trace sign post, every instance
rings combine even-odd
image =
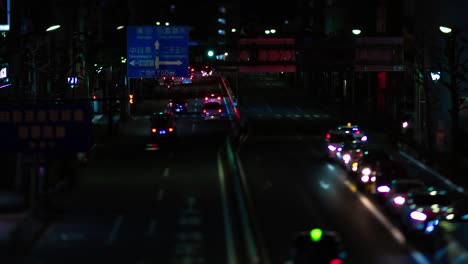
[[[128,78],[159,78],[164,76],[177,77],[188,77],[188,60],[189,56],[188,41],[188,26],[129,26],[127,29],[127,70]]]

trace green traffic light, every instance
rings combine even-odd
[[[209,57],[213,57],[214,55],[214,51],[213,50],[209,50],[207,53],[207,54]]]
[[[310,237],[311,241],[315,242],[319,242],[321,240],[323,232],[321,229],[317,228],[310,230]]]

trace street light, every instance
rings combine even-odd
[[[452,32],[452,29],[450,27],[440,26],[439,25],[439,30],[443,33],[448,34]]]
[[[46,30],[46,32],[52,31],[57,29],[61,27],[61,25],[60,25],[56,24],[58,25],[53,25],[48,27]]]
[[[352,29],[352,33],[355,35],[357,35],[361,34],[361,30],[359,29]]]

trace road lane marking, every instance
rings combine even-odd
[[[118,235],[120,228],[121,225],[124,217],[122,216],[124,215],[119,215],[115,220],[110,234],[107,241],[107,245],[111,246],[115,241]]]
[[[164,194],[164,190],[163,189],[159,189],[157,195],[157,201],[160,202],[163,198]]]
[[[360,193],[355,191],[353,191],[358,197],[361,202],[374,216],[390,233],[398,243],[402,244],[406,244],[406,239],[402,232],[391,223],[388,220],[373,204],[369,199]],[[344,180],[345,185],[351,190],[356,189],[355,185],[348,180]]]
[[[266,101],[265,104],[268,110],[272,113],[273,113],[273,110],[272,109]]]
[[[169,169],[170,171],[169,167],[166,167],[163,172],[163,176],[164,178],[168,178],[169,176]]]
[[[294,105],[294,106],[301,115],[305,114],[304,113],[300,107],[295,104]]]
[[[155,219],[151,219],[148,227],[147,236],[149,237],[153,236],[155,232],[156,226],[157,223]]]
[[[228,209],[228,202],[226,190],[225,180],[225,176],[221,159],[221,155],[218,151],[217,157],[217,161],[218,173],[220,184],[220,190],[221,194],[223,211],[224,221],[224,226],[226,238],[225,238],[227,250],[227,264],[234,264],[238,263],[237,258],[236,251],[234,245],[234,240],[230,213],[230,209]]]

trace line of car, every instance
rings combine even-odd
[[[150,118],[151,127],[150,136],[152,141],[160,141],[175,140],[177,136],[176,126],[177,128],[177,117],[182,114],[185,114],[189,112],[189,104],[188,100],[181,98],[173,98],[168,103],[164,110],[154,113]],[[203,119],[206,120],[220,119],[226,116],[225,107],[223,103],[223,97],[218,94],[212,93],[203,97],[203,105],[200,114]]]
[[[357,185],[357,189],[371,196],[389,216],[397,220],[402,228],[407,234],[427,236],[433,234],[443,221],[468,221],[468,200],[466,195],[455,190],[449,190],[436,186],[428,185],[419,175],[411,175],[404,164],[393,156],[391,152],[377,147],[369,147],[367,141],[367,135],[357,126],[349,123],[344,126],[339,126],[327,132],[325,138],[327,157],[342,166],[347,172],[352,181]]]

